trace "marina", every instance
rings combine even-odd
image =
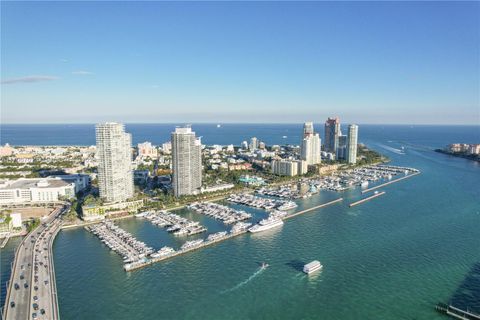
[[[218,232],[218,233],[209,235],[206,240],[198,239],[185,242],[179,250],[170,253],[162,256],[156,256],[150,255],[150,257],[124,265],[124,271],[131,271],[145,267],[158,262],[184,254],[197,250],[246,233],[252,228],[250,223],[241,222],[237,222],[232,228],[229,233],[225,232]],[[273,220],[280,225],[283,225],[283,220],[289,219],[305,213],[337,203],[343,201],[343,197],[317,206],[294,213],[286,215],[281,218],[275,217],[275,212],[271,213]]]
[[[364,198],[358,201],[354,202],[350,204],[349,203],[349,207],[352,207],[363,203],[378,197],[386,193],[387,192],[384,191],[380,192],[376,192],[371,196]]]
[[[231,202],[265,210],[281,210],[281,211],[293,209],[297,207],[296,203],[292,201],[279,200],[267,198],[265,198],[243,193],[244,194],[232,194],[226,199]]]
[[[107,221],[109,220],[90,226],[84,228],[98,237],[104,244],[123,258],[124,263],[128,263],[142,261],[147,256],[154,253],[154,249],[148,246],[144,243],[138,240],[129,233],[117,226],[111,221]]]
[[[144,218],[148,220],[153,224],[157,226],[165,228],[169,232],[177,236],[188,236],[198,234],[208,230],[197,222],[192,221],[173,213],[161,210],[163,211],[153,211],[145,212],[135,215],[135,217],[140,218]]]
[[[221,221],[225,224],[233,224],[237,222],[249,219],[253,216],[252,215],[242,210],[236,210],[226,206],[217,203],[209,202],[196,202],[187,206],[187,208],[196,212],[197,213],[211,217]]]

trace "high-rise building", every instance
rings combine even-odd
[[[173,178],[172,184],[175,197],[184,195],[199,194],[202,183],[202,172],[201,149],[201,140],[195,136],[195,132],[192,131],[190,127],[184,127],[182,128],[176,128],[174,132],[171,135],[172,148]]]
[[[282,159],[280,160],[273,160],[271,163],[271,169],[273,174],[284,176],[292,176],[301,175],[307,173],[308,167],[307,162],[300,160],[292,160]]]
[[[338,146],[336,152],[336,159],[339,160],[346,160],[347,156],[347,136],[345,135],[340,135],[338,139]]]
[[[319,134],[314,132],[313,123],[311,122],[305,122],[303,132],[303,137],[301,145],[301,159],[305,161],[308,165],[312,165],[321,163],[321,140]]]
[[[109,202],[119,202],[124,201],[133,196],[134,192],[132,164],[131,134],[125,132],[124,124],[109,122],[96,125],[96,153],[98,164],[98,180],[100,197]]]
[[[257,138],[256,137],[252,137],[250,141],[249,148],[250,151],[256,151],[254,150],[258,149],[258,144],[259,142]]]
[[[326,122],[325,123],[325,142],[324,140],[325,151],[330,152],[335,154],[338,146],[338,139],[341,134],[340,125],[340,121],[338,117],[334,118],[328,118]]]
[[[358,133],[358,126],[354,124],[350,124],[348,128],[347,149],[347,160],[349,164],[355,164],[357,160],[357,155]]]

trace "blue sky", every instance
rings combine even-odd
[[[326,117],[338,115],[345,122],[369,123],[448,124],[480,124],[480,50],[479,2],[161,2],[1,2],[2,123],[89,123],[107,120],[130,122],[281,122],[324,121]]]

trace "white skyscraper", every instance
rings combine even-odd
[[[354,124],[350,124],[348,128],[347,149],[347,160],[349,164],[355,164],[357,160],[357,154],[358,132],[358,126]]]
[[[304,125],[303,135],[303,139],[301,145],[301,159],[305,161],[308,165],[312,165],[321,163],[321,141],[320,137],[318,133],[314,133],[313,124],[312,122],[306,122]]]
[[[109,202],[119,202],[124,201],[133,196],[134,192],[132,165],[131,135],[125,132],[124,125],[119,123],[108,122],[96,125],[96,154],[98,161],[98,178],[100,197]]]
[[[173,187],[174,195],[177,197],[184,195],[199,194],[202,183],[201,143],[200,139],[195,137],[195,132],[192,131],[190,127],[185,127],[183,128],[176,128],[174,133],[173,131],[171,135],[172,147],[173,179]]]
[[[256,137],[252,137],[250,141],[249,148],[250,151],[256,151],[254,150],[258,149],[258,146],[259,142],[257,138]]]

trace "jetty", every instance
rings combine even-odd
[[[480,320],[480,316],[479,314],[475,314],[467,310],[467,311],[461,309],[444,303],[438,303],[435,307],[435,309],[439,312],[447,315],[457,319],[468,320]]]
[[[209,246],[240,235],[247,233],[247,229],[246,228],[242,230],[234,233],[230,233],[217,239],[209,240],[202,242],[197,245],[185,249],[181,249],[170,254],[161,257],[145,259],[141,261],[130,264],[129,268],[123,268],[127,271],[131,271],[139,269],[161,261],[168,259]],[[337,203],[343,201],[343,198],[338,198],[338,199],[330,201],[326,203],[288,215],[282,218],[284,220],[295,217],[302,214]]]
[[[5,237],[0,245],[0,248],[3,249],[6,245],[8,242],[10,238],[10,236],[6,236],[8,237]]]
[[[355,202],[349,204],[349,207],[352,207],[361,204],[365,202],[373,199],[382,195],[386,193],[387,192],[384,191],[376,193],[374,195],[367,197]]]
[[[304,214],[317,209],[331,205],[339,202],[343,201],[343,198],[338,198],[338,199],[330,201],[326,203],[310,208],[297,212],[291,214],[283,218],[283,220],[286,220],[295,217],[299,215]]]
[[[414,172],[416,173],[409,174],[405,176],[388,182],[375,186],[371,188],[366,189],[362,191],[362,194],[367,192],[372,191],[385,186],[395,183],[400,181],[417,175],[421,173],[419,172]]]

